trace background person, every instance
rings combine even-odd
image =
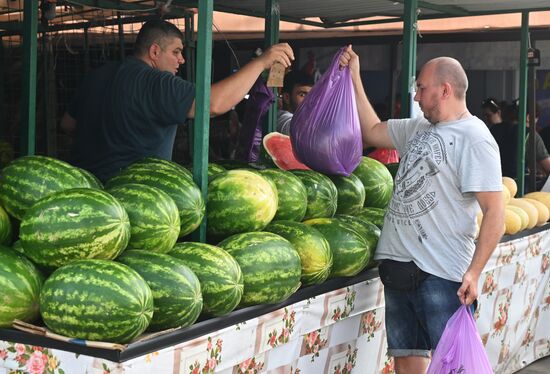
[[[145,22],[138,34],[134,49],[134,56],[126,58],[124,62],[107,64],[99,68],[86,77],[74,101],[61,121],[61,127],[66,131],[75,135],[72,157],[72,163],[93,173],[104,182],[130,164],[142,158],[151,156],[171,160],[177,125],[195,116],[195,88],[193,84],[182,79],[176,74],[181,64],[185,62],[183,55],[183,34],[176,26],[163,20]],[[263,71],[270,68],[276,60],[288,68],[294,58],[292,49],[287,43],[275,45],[230,76],[211,85],[210,116],[216,116],[227,112],[243,98]]]
[[[396,373],[418,374],[426,372],[431,351],[435,349],[448,320],[462,304],[471,305],[477,298],[479,276],[503,234],[504,210],[498,148],[486,125],[468,112],[466,105],[467,77],[459,62],[449,57],[442,57],[431,60],[423,66],[418,77],[416,97],[425,118],[399,119],[380,122],[364,91],[360,75],[359,58],[349,45],[340,59],[341,66],[349,66],[354,84],[364,143],[383,148],[397,148],[402,157],[395,181],[394,192],[386,213],[382,232],[374,258],[381,261],[379,271],[384,287],[386,310],[386,329],[389,354],[395,357]],[[484,215],[477,242],[473,242],[476,231],[476,215],[480,207]]]
[[[277,131],[288,136],[290,133],[290,123],[294,113],[298,107],[303,101],[314,85],[313,78],[309,75],[302,71],[298,70],[294,71],[291,71],[285,75],[282,92],[282,109],[278,111]]]

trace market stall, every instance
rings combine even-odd
[[[392,373],[392,362],[386,354],[383,290],[375,269],[369,269],[352,278],[332,279],[321,285],[303,288],[282,304],[240,309],[225,317],[200,321],[188,328],[173,331],[121,347],[91,348],[78,341],[65,342],[11,329],[0,329],[0,372],[51,373],[259,373]],[[480,279],[479,309],[476,314],[478,328],[495,373],[513,373],[540,358],[550,355],[550,228],[549,224],[505,238],[495,251]]]

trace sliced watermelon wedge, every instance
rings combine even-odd
[[[266,135],[263,139],[263,145],[265,150],[277,167],[283,170],[311,170],[306,165],[297,160],[294,154],[289,136],[277,132],[273,132]]]

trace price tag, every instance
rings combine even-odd
[[[283,87],[285,68],[281,63],[275,62],[272,66],[269,72],[269,74],[267,82],[267,86],[270,87]]]

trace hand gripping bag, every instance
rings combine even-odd
[[[469,307],[462,305],[453,315],[447,323],[445,329],[433,355],[427,374],[465,374],[469,373],[482,374],[492,374],[493,372],[480,337],[477,331],[475,323]]]
[[[330,66],[308,94],[293,116],[290,127],[290,136],[294,152],[297,159],[312,169],[327,175],[340,175],[349,176],[360,163],[362,154],[362,142],[360,125],[356,105],[355,95],[349,67],[339,70],[339,57],[343,51],[343,47],[334,57]]]

